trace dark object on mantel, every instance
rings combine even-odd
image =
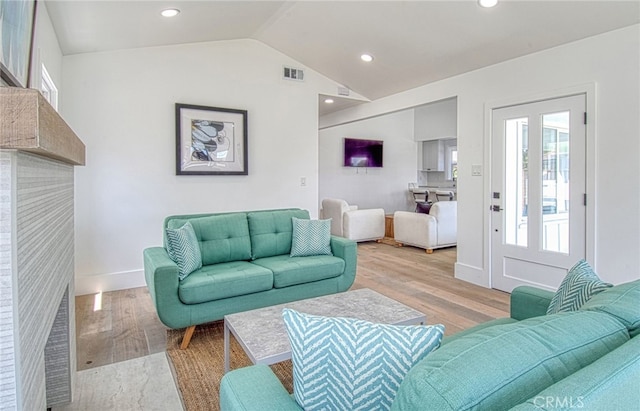
[[[37,90],[11,87],[0,87],[0,149],[12,149],[30,152],[46,157],[56,159],[72,165],[85,165],[85,145],[56,111]]]
[[[431,203],[423,202],[416,202],[416,212],[418,213],[422,213],[429,214],[430,209],[432,204]]]

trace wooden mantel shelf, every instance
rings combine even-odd
[[[7,87],[0,87],[0,149],[11,149],[27,151],[75,165],[85,165],[85,145],[62,118],[44,98],[38,90]]]

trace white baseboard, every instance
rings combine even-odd
[[[489,277],[485,273],[483,269],[468,265],[456,262],[454,266],[454,277],[486,288],[491,288]]]
[[[75,280],[75,291],[76,295],[94,294],[102,291],[103,292],[119,290],[146,286],[143,269],[131,271],[96,275],[76,275]]]

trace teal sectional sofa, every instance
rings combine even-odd
[[[443,339],[441,346],[411,368],[400,385],[391,409],[399,411],[428,410],[546,410],[569,409],[600,410],[625,410],[640,409],[640,319],[640,280],[610,288],[592,297],[577,311],[545,315],[554,293],[527,286],[516,288],[511,295],[511,317],[491,321]],[[231,371],[222,378],[220,390],[221,410],[301,410],[298,405],[267,366],[257,365]]]
[[[292,218],[309,219],[308,211],[300,209],[283,209],[258,211],[169,216],[164,221],[164,246],[148,248],[143,251],[145,279],[160,320],[168,327],[174,329],[187,328],[181,347],[186,348],[196,325],[222,319],[227,314],[303,299],[345,291],[349,289],[355,279],[357,260],[357,246],[354,241],[332,236],[330,240],[331,255],[317,255],[301,257],[290,257],[292,238]],[[168,255],[166,229],[180,228],[188,222],[192,225],[198,242],[203,266],[180,281],[178,275],[178,266]]]

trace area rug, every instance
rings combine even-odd
[[[188,348],[184,350],[180,350],[179,346],[185,330],[168,330],[167,339],[167,355],[171,362],[186,411],[200,411],[219,410],[219,392],[220,382],[224,374],[224,344],[223,321],[197,326]],[[251,365],[250,361],[239,344],[231,334],[230,353],[230,370]],[[288,391],[292,393],[292,365],[290,360],[270,366]]]

